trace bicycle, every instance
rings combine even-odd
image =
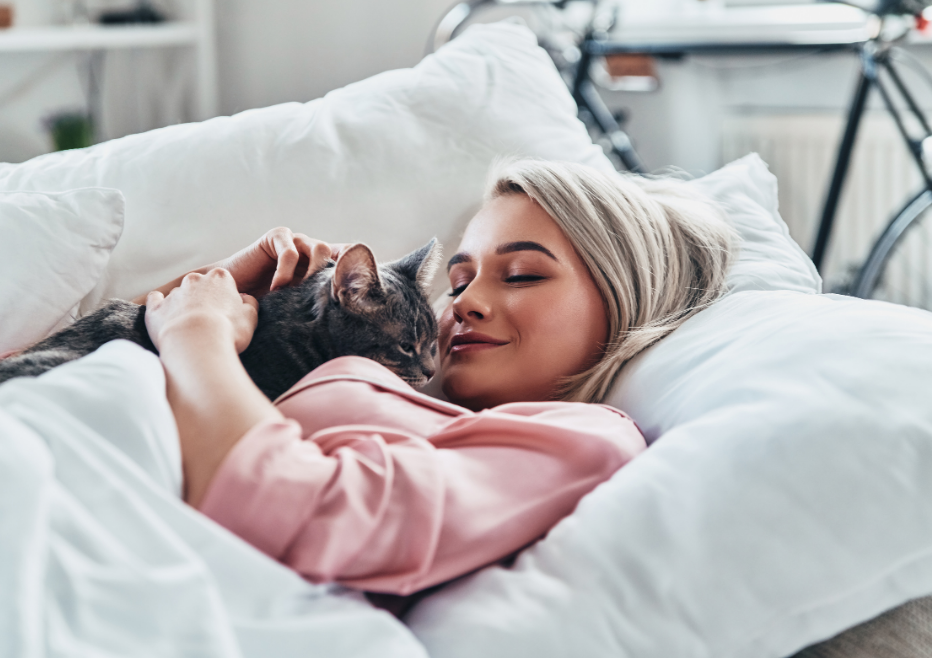
[[[599,95],[592,77],[594,59],[619,54],[640,54],[663,57],[680,57],[692,53],[726,53],[853,50],[859,54],[860,71],[821,215],[812,257],[817,269],[821,267],[834,226],[837,210],[870,91],[876,87],[919,171],[923,186],[889,221],[850,281],[835,292],[932,309],[932,221],[925,221],[932,213],[932,127],[893,62],[903,51],[897,47],[909,33],[907,28],[891,36],[888,28],[895,17],[912,17],[918,22],[931,0],[880,0],[865,7],[865,2],[848,2],[878,16],[881,24],[874,37],[857,43],[679,44],[630,45],[610,40],[610,33],[616,16],[598,13],[599,0],[588,0],[593,7],[591,18],[583,29],[577,31],[576,56],[562,44],[550,44],[547,34],[538,37],[571,89],[581,117],[593,131],[604,136],[612,151],[629,172],[643,173],[643,168],[627,134]],[[543,7],[562,13],[573,0],[465,0],[453,6],[438,23],[429,50],[454,37],[479,9],[490,6]],[[923,68],[922,73],[932,87],[932,75]],[[919,262],[922,271],[915,271],[914,263]],[[907,126],[908,116],[916,126]],[[890,87],[899,95],[895,100]],[[896,105],[905,102],[905,110]]]
[[[910,260],[926,261],[932,254],[932,222],[923,222],[932,206],[932,180],[929,159],[932,153],[932,127],[895,66],[896,43],[905,38],[909,31],[905,31],[893,38],[885,38],[882,24],[876,38],[857,45],[860,67],[856,88],[849,109],[846,126],[836,157],[836,161],[817,235],[812,257],[817,269],[821,266],[832,230],[841,193],[870,91],[876,88],[887,111],[893,120],[919,171],[924,186],[888,222],[850,283],[839,291],[857,297],[879,299],[932,310],[932,279],[927,267],[918,275],[910,266]],[[927,2],[884,0],[874,11],[882,18],[898,15],[902,12],[919,18]],[[897,106],[890,89],[880,76],[885,73],[919,128],[918,135],[911,133],[904,120],[904,114]]]
[[[552,34],[538,35],[539,43],[548,53],[567,83],[577,105],[580,117],[589,128],[604,137],[609,146],[610,151],[629,172],[644,173],[643,165],[629,137],[620,124],[620,116],[613,113],[602,99],[591,76],[591,66],[594,55],[585,45],[606,40],[616,18],[611,11],[603,15],[598,12],[599,0],[465,0],[453,6],[439,21],[428,44],[427,54],[456,36],[472,16],[482,9],[494,6],[522,7],[562,12],[570,5],[592,5],[590,18],[579,28],[568,25],[569,31],[576,31],[576,43],[566,43],[554,38]]]

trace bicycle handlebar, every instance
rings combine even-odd
[[[427,45],[425,54],[430,54],[444,44],[453,39],[476,9],[482,6],[552,6],[562,10],[570,0],[462,0],[451,7],[438,22]],[[599,0],[588,0],[596,3]]]
[[[859,8],[867,12],[878,16],[897,15],[907,15],[920,16],[925,8],[932,5],[932,0],[825,0],[838,4],[845,4]]]

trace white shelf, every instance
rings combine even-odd
[[[195,75],[194,100],[195,118],[200,121],[217,115],[217,73],[214,28],[214,0],[187,0],[188,10],[184,14],[189,19],[148,25],[54,25],[0,29],[0,54],[96,51],[105,52],[117,50],[151,49],[181,47],[193,52]]]
[[[875,18],[857,8],[840,4],[805,4],[772,6],[725,7],[705,6],[690,7],[687,11],[665,12],[652,10],[650,3],[642,3],[633,11],[622,13],[621,21],[611,35],[611,40],[631,44],[681,43],[714,44],[742,43],[841,44],[865,41],[875,35],[878,28]]]
[[[0,30],[0,53],[13,53],[152,48],[196,45],[199,37],[198,26],[192,22],[171,22],[153,25],[110,26],[94,25],[26,27],[16,27]]]

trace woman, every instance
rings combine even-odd
[[[541,536],[586,494],[646,446],[630,419],[608,407],[583,403],[600,401],[624,363],[722,294],[733,235],[713,206],[684,192],[680,184],[606,175],[579,165],[521,160],[497,169],[484,206],[471,222],[448,268],[453,297],[440,316],[439,358],[444,392],[455,406],[416,393],[382,367],[363,359],[345,357],[322,365],[272,405],[249,380],[236,355],[248,345],[257,319],[254,294],[289,283],[337,254],[338,248],[278,229],[216,268],[204,268],[149,294],[146,323],[167,372],[169,399],[179,427],[188,501],[245,539],[315,581],[335,580],[364,589],[405,594],[442,582],[504,557]]]

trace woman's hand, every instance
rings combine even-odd
[[[323,268],[329,259],[336,259],[347,244],[330,244],[309,238],[305,235],[292,233],[289,228],[279,227],[269,231],[252,244],[233,255],[216,263],[199,268],[188,274],[205,274],[215,268],[220,267],[230,272],[240,292],[259,298],[273,290],[291,285],[296,285]],[[180,285],[186,274],[160,287],[155,291],[167,295]],[[134,303],[145,304],[148,296],[144,294],[132,299]]]
[[[292,231],[284,226],[269,231],[251,245],[215,265],[229,270],[236,282],[239,291],[258,297],[280,288],[297,284],[324,267],[328,260],[335,259],[345,245],[341,244],[332,245]]]
[[[159,291],[153,291],[147,296],[145,321],[150,336],[157,349],[161,352],[165,341],[186,334],[207,332],[220,337],[233,346],[238,355],[249,345],[258,320],[258,304],[255,298],[238,292],[236,283],[230,273],[224,269],[214,268],[205,274],[191,273],[183,278],[180,285],[165,296]]]
[[[166,376],[166,394],[174,415],[179,434],[185,485],[184,499],[195,507],[200,503],[221,463],[244,434],[263,421],[281,419],[281,415],[250,379],[237,355],[249,345],[257,323],[258,305],[253,297],[239,293],[232,275],[224,269],[216,268],[204,274],[192,273],[185,276],[178,287],[165,296],[159,291],[150,292],[146,301],[146,326],[160,356]]]

